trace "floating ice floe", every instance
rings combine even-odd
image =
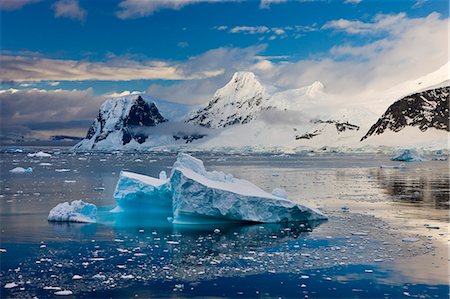
[[[393,161],[397,161],[412,162],[416,162],[425,161],[425,159],[416,151],[412,149],[402,149],[404,150],[400,150],[395,156],[390,159]]]
[[[30,167],[26,168],[20,167],[16,167],[10,170],[9,171],[9,172],[18,174],[23,173],[30,173],[34,170]]]
[[[286,192],[281,189],[275,189],[271,195],[248,181],[235,178],[231,175],[216,171],[207,172],[202,161],[187,154],[180,153],[172,169],[171,176],[167,179],[165,174],[161,173],[159,179],[129,172],[122,171],[114,195],[118,207],[113,211],[141,210],[152,210],[158,207],[167,207],[172,209],[172,215],[171,219],[174,224],[182,224],[239,221],[261,222],[266,223],[319,220],[327,219],[326,215],[317,210],[300,205],[288,200]]]
[[[48,216],[48,221],[57,222],[77,222],[92,223],[96,222],[97,208],[94,204],[86,203],[81,200],[75,200],[70,203],[68,202],[61,203],[59,204],[51,210]]]
[[[36,153],[30,153],[26,155],[29,157],[51,157],[52,155],[48,153],[42,152],[44,151],[40,151]]]

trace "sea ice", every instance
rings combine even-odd
[[[81,222],[92,223],[96,222],[97,208],[94,204],[86,203],[81,200],[75,200],[70,203],[68,202],[61,203],[59,204],[51,210],[48,216],[48,221],[59,222]]]
[[[30,153],[26,156],[31,157],[51,157],[52,155],[48,153],[42,152],[44,151],[40,151],[36,153]]]
[[[413,162],[417,162],[424,161],[426,160],[415,151],[416,150],[410,149],[402,149],[404,150],[400,150],[395,156],[391,158],[392,161],[396,161]]]
[[[144,211],[149,209],[149,207],[154,210],[158,209],[170,210],[172,206],[171,201],[172,197],[167,176],[163,170],[160,174],[160,179],[158,179],[143,175],[126,171],[122,171],[114,193],[114,198],[118,206],[114,210],[115,212],[122,211]]]
[[[231,175],[216,171],[207,172],[202,161],[187,154],[181,152],[173,166],[169,180],[165,174],[161,173],[159,179],[129,172],[122,171],[114,195],[118,207],[112,211],[145,210],[153,210],[163,207],[172,208],[173,216],[170,220],[175,224],[210,223],[217,222],[242,221],[271,223],[280,222],[318,220],[327,219],[327,216],[316,210],[295,203],[287,199],[287,193],[281,189],[275,189],[271,195],[250,182],[235,178]]]
[[[21,173],[30,173],[34,170],[30,167],[26,168],[20,167],[16,167],[10,170],[9,171],[9,172],[18,174]]]

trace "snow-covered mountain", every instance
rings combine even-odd
[[[101,143],[110,144],[114,147],[126,145],[133,141],[141,144],[145,142],[148,136],[139,133],[135,133],[132,129],[134,127],[152,127],[167,121],[160,113],[154,102],[145,101],[140,95],[136,95],[107,100],[101,107],[98,115],[89,129],[84,140],[77,144],[74,148],[83,149],[94,149]]]
[[[420,131],[424,132],[431,128],[442,130],[449,131],[449,105],[450,85],[446,86],[430,89],[409,95],[393,103],[387,110],[361,139],[361,141],[371,136],[383,134],[387,130],[398,132],[409,126],[418,127]]]
[[[233,75],[231,80],[222,88],[216,91],[212,99],[206,106],[191,114],[186,122],[210,128],[220,128],[232,125],[249,123],[255,117],[257,113],[263,109],[267,109],[266,103],[269,97],[264,86],[258,81],[253,73],[249,72],[238,72]]]
[[[263,151],[270,150],[322,149],[349,150],[361,148],[371,150],[381,147],[415,146],[429,149],[436,148],[446,148],[448,136],[448,108],[449,86],[448,74],[444,67],[423,77],[403,83],[385,91],[370,92],[370,97],[360,99],[360,95],[330,94],[320,81],[299,88],[284,90],[274,86],[261,83],[252,72],[236,72],[230,81],[223,87],[217,90],[211,100],[200,108],[161,101],[153,101],[147,94],[133,95],[112,99],[103,104],[98,116],[84,140],[77,145],[76,149],[122,149],[127,150],[154,149],[158,150],[187,148],[194,150],[250,149]],[[367,104],[372,104],[375,98],[377,109],[372,110]],[[380,119],[381,111],[387,111]]]

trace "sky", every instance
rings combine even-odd
[[[146,92],[154,98],[193,105],[204,104],[210,100],[215,90],[227,83],[235,71],[252,71],[262,80],[280,88],[298,88],[320,80],[329,92],[356,101],[376,92],[419,77],[438,69],[449,60],[449,5],[447,0],[261,0],[250,1],[228,0],[55,0],[0,0],[0,70],[1,140],[7,140],[5,136],[31,136],[44,139],[56,134],[83,136],[104,100],[110,97],[135,91]]]

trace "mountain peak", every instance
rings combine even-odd
[[[254,74],[250,72],[236,72],[228,83],[223,87],[217,90],[212,99],[205,107],[197,111],[191,115],[188,121],[197,125],[215,128],[238,124],[244,124],[250,122],[254,117],[256,112],[260,111],[269,97],[263,85],[259,82]]]
[[[256,80],[256,77],[254,73],[253,72],[241,71],[239,72],[235,72],[232,77],[231,81],[233,82],[244,81],[251,81]]]

